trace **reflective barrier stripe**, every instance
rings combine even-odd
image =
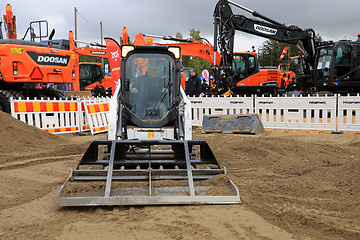
[[[77,127],[74,127],[70,128],[66,128],[50,129],[45,129],[44,131],[51,133],[59,133],[74,132],[78,132],[79,130],[79,128]]]
[[[14,102],[14,111],[15,113],[28,112],[51,112],[78,111],[78,107],[77,102]]]
[[[101,104],[90,105],[86,106],[88,107],[88,112],[91,113],[97,113],[102,112],[109,111],[109,103],[105,103]]]

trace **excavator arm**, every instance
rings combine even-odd
[[[7,33],[7,38],[10,39],[17,39],[16,28],[16,18],[17,17],[13,16],[12,7],[10,4],[7,4],[6,7],[6,13],[4,16],[5,25],[5,29]]]
[[[228,0],[219,0],[215,8],[214,15],[214,30],[215,28],[214,40],[219,44],[221,53],[222,52],[228,53],[226,50],[233,52],[233,44],[235,31],[242,31],[254,35],[286,43],[297,45],[301,41],[303,45],[303,52],[312,62],[315,54],[315,32],[311,29],[306,29],[304,30],[296,26],[292,25],[287,26],[240,5]],[[231,4],[244,10],[250,13],[255,17],[261,18],[266,21],[262,21],[255,19],[250,19],[243,15],[238,15],[233,13],[229,4]]]
[[[269,18],[257,12],[242,6],[229,0],[219,0],[215,8],[214,13],[214,51],[217,51],[217,47],[219,47],[222,61],[218,72],[222,71],[226,73],[227,77],[232,75],[233,49],[235,31],[240,31],[265,38],[296,45],[302,52],[305,57],[306,65],[306,76],[311,76],[310,66],[313,66],[315,61],[316,46],[315,37],[315,31],[311,29],[305,29],[305,30],[293,25],[287,26]],[[255,17],[262,19],[263,20],[251,19],[243,15],[233,14],[230,4],[250,13]],[[226,88],[220,76],[216,76],[218,86],[222,85]],[[219,75],[216,72],[215,75]]]
[[[181,48],[182,52],[182,56],[189,56],[198,57],[205,60],[211,65],[218,65],[220,62],[220,55],[217,51],[215,56],[214,52],[213,47],[212,45],[205,42],[199,42],[195,40],[194,40],[190,42],[174,43],[168,44],[158,44],[156,45],[169,46],[178,46]]]
[[[153,43],[153,45],[162,46],[177,46],[181,48],[182,56],[187,56],[198,57],[206,61],[211,65],[220,65],[220,56],[219,52],[214,52],[214,49],[212,45],[206,41],[201,42],[193,39],[192,38],[188,39],[184,39],[176,38],[169,36],[159,36],[147,34],[139,33],[134,39],[134,44],[137,45],[141,43],[145,45],[149,38],[153,38],[171,41],[176,41],[176,43]],[[148,37],[145,41],[144,37]]]

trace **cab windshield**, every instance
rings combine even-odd
[[[234,55],[233,60],[232,68],[236,70],[238,73],[240,77],[240,79],[246,78],[247,76],[252,74],[255,70],[256,65],[255,67],[256,61],[255,56],[250,56]],[[247,64],[246,64],[248,61],[248,67]]]
[[[140,120],[149,120],[154,121],[163,119],[170,111],[172,107],[172,96],[175,87],[174,78],[175,80],[174,74],[175,62],[171,57],[165,54],[153,54],[137,53],[132,55],[127,59],[126,66],[126,80],[128,83],[128,91],[129,89],[127,106],[132,113]]]
[[[325,48],[321,48],[318,56],[316,70],[316,79],[319,80],[328,80],[330,73],[330,66],[333,54],[333,49],[332,47],[329,47]]]

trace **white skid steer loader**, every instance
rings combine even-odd
[[[57,196],[57,202],[63,206],[122,205],[154,205],[177,204],[236,204],[241,202],[238,190],[231,180],[226,178],[226,168],[221,168],[206,141],[200,140],[191,140],[190,104],[180,86],[181,67],[180,58],[180,47],[122,45],[121,50],[121,79],[110,104],[108,140],[95,140],[91,144],[75,169],[71,169],[69,178],[60,189]]]

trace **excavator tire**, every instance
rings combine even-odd
[[[6,91],[0,90],[0,110],[7,113],[10,113],[10,108],[9,97],[6,96],[8,95]]]
[[[22,98],[23,100],[24,96],[19,92],[14,90],[0,90],[0,110],[5,112],[10,113],[11,112],[10,103],[10,98],[17,99]]]

